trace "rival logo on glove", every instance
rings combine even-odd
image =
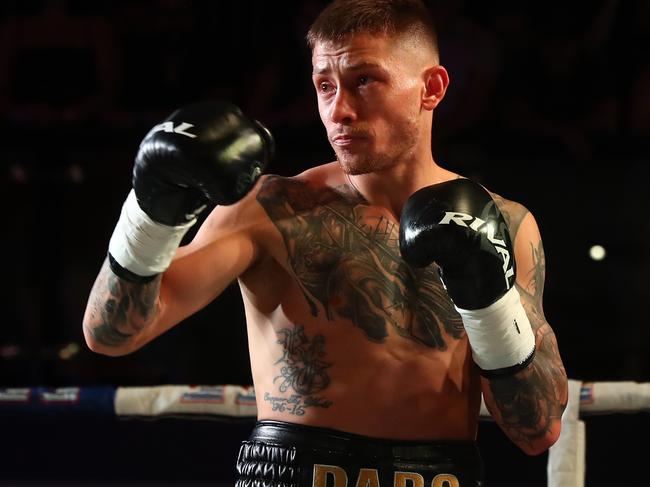
[[[185,131],[195,126],[194,125],[186,122],[181,123],[175,127],[172,121],[168,121],[159,124],[153,127],[146,136],[145,139],[154,133],[160,131],[164,131],[168,133],[175,133],[186,136],[192,138],[196,138],[197,135]]]
[[[503,270],[506,283],[506,290],[511,288],[509,279],[514,275],[514,270],[511,264],[511,257],[506,245],[505,241],[496,237],[496,229],[494,224],[485,221],[477,217],[467,214],[459,212],[445,212],[444,217],[440,220],[439,224],[449,224],[452,222],[460,226],[472,229],[476,232],[482,231],[484,227],[487,238],[494,246],[497,251],[501,256],[503,260]],[[472,221],[469,226],[467,222]]]

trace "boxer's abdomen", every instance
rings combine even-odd
[[[478,377],[474,370],[467,340],[441,335],[446,344],[444,350],[426,345],[402,335],[394,328],[387,328],[387,336],[380,340],[369,340],[363,329],[355,326],[347,319],[329,320],[311,315],[299,289],[289,281],[279,278],[272,283],[283,291],[284,301],[272,313],[263,314],[251,305],[244,286],[252,369],[260,419],[272,419],[337,429],[370,436],[404,439],[474,439],[480,396]]]

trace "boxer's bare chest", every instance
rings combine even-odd
[[[424,269],[413,269],[406,265],[400,257],[398,241],[399,231],[398,223],[390,213],[382,208],[370,206],[363,198],[346,187],[336,188],[316,185],[305,181],[271,176],[264,181],[256,198],[281,236],[283,264],[295,280],[312,316],[324,318],[331,321],[346,319],[354,326],[360,328],[369,341],[382,342],[392,333],[437,350],[447,350],[449,340],[459,340],[464,334],[461,321],[443,288],[434,265]]]

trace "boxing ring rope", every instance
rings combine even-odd
[[[164,385],[151,387],[128,387],[0,388],[0,412],[17,412],[40,413],[72,412],[147,418],[166,417],[242,419],[253,419],[256,415],[255,394],[252,386],[225,385],[208,386]],[[585,423],[580,418],[586,415],[598,415],[650,411],[650,383],[639,383],[630,381],[608,382],[585,382],[569,380],[569,401],[562,419],[562,433],[558,441],[549,451],[547,467],[547,487],[584,487],[586,442]],[[490,416],[483,402],[480,414],[482,420],[489,420]]]

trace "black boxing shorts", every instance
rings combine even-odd
[[[401,441],[378,439],[321,428],[274,421],[259,421],[248,439],[242,443],[237,463],[238,478],[235,487],[476,487],[483,486],[483,466],[477,446],[474,442],[447,442]]]

